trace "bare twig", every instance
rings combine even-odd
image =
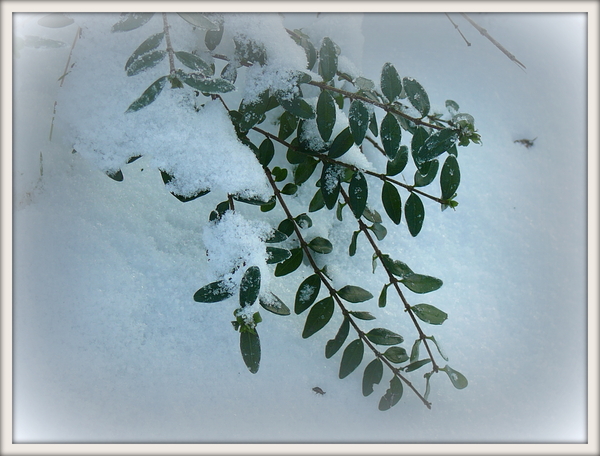
[[[498,42],[494,38],[490,36],[486,29],[485,29],[479,25],[474,21],[465,13],[460,14],[475,28],[511,60],[517,64],[520,68],[525,69],[525,65],[518,60],[517,60],[515,56],[506,49]]]
[[[445,14],[448,19],[453,25],[458,32],[466,43],[468,45],[466,46],[471,46],[471,44],[466,38],[461,31],[459,27],[450,17],[446,12]]]

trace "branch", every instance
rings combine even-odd
[[[390,361],[380,352],[373,345],[351,317],[349,312],[341,301],[336,289],[332,285],[316,263],[309,248],[300,231],[300,229],[285,202],[277,186],[269,168],[265,166],[263,168],[276,197],[286,214],[286,218],[292,222],[295,233],[300,243],[302,249],[315,273],[319,276],[320,281],[323,283],[338,306],[341,310],[345,318],[348,318],[349,322],[357,333],[360,339],[370,348],[377,358],[387,365],[389,369],[413,391],[430,410],[432,404],[426,400],[418,391],[410,381],[401,374],[399,369],[392,365]]]
[[[447,13],[444,13],[448,19],[453,25],[458,32],[466,43],[468,45],[466,46],[471,46],[471,44],[466,38],[460,30],[458,25],[455,23],[454,22]]]
[[[468,20],[471,25],[475,28],[484,36],[490,41],[511,60],[524,69],[527,67],[518,60],[517,60],[515,56],[507,50],[498,42],[494,38],[490,36],[486,29],[480,26],[468,16],[464,13],[461,13],[462,16]]]
[[[390,281],[394,286],[398,295],[403,303],[406,311],[412,319],[413,323],[416,328],[419,335],[419,339],[424,343],[432,363],[433,369],[436,373],[439,369],[439,368],[435,361],[431,350],[427,342],[426,336],[422,330],[419,323],[414,314],[410,305],[399,287],[398,280],[388,268],[383,259],[383,255],[369,231],[365,223],[359,218],[357,222],[361,231],[365,234],[375,253],[388,275]],[[340,191],[346,203],[351,207],[349,196],[341,186]]]
[[[174,63],[174,50],[172,46],[170,37],[168,21],[167,20],[167,13],[162,13],[164,27],[164,31],[166,40],[168,56],[169,56],[170,74],[174,74],[176,71]]]

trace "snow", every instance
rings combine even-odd
[[[384,62],[393,62],[401,76],[415,77],[427,91],[433,109],[444,113],[447,98],[474,117],[484,145],[458,149],[461,175],[457,209],[442,212],[427,200],[423,231],[412,239],[403,222],[397,229],[387,218],[379,200],[382,183],[369,177],[369,204],[381,214],[389,235],[379,243],[383,252],[408,264],[413,270],[443,279],[444,287],[429,295],[406,294],[411,305],[424,301],[450,314],[443,326],[424,326],[444,347],[451,367],[468,378],[469,387],[457,391],[444,373],[431,376],[431,411],[406,389],[400,403],[385,413],[376,408],[389,383],[387,374],[369,398],[361,395],[361,369],[342,380],[337,377],[341,352],[326,360],[323,347],[343,322],[338,311],[324,329],[305,341],[301,336],[305,316],[277,316],[260,309],[261,366],[256,376],[249,373],[239,353],[239,335],[231,326],[238,296],[218,303],[195,303],[194,291],[236,268],[235,284],[250,264],[261,268],[261,293],[271,290],[290,307],[298,287],[313,269],[304,264],[292,275],[274,279],[262,241],[284,216],[278,207],[267,214],[240,202],[217,223],[208,221],[209,212],[230,193],[243,192],[269,197],[271,192],[253,152],[237,140],[220,101],[202,98],[203,108],[191,90],[182,103],[177,90],[166,89],[154,103],[132,115],[123,113],[140,92],[165,72],[160,66],[128,79],[123,64],[146,37],[161,30],[157,16],[141,29],[116,35],[105,32],[116,21],[114,15],[81,16],[82,36],[74,49],[75,68],[58,86],[76,29],[41,29],[34,20],[22,22],[22,34],[61,40],[70,46],[54,49],[24,48],[15,63],[14,242],[14,438],[16,442],[292,442],[305,443],[584,442],[587,437],[586,360],[586,22],[582,14],[474,14],[470,15],[528,67],[524,72],[464,21],[459,23],[473,45],[468,48],[443,14],[289,15],[226,16],[227,23],[268,40],[273,60],[264,68],[243,73],[244,93],[229,93],[228,104],[260,92],[262,81],[298,67],[304,58],[278,24],[301,29],[317,42],[329,35],[365,77],[377,82]],[[377,296],[386,280],[381,267],[371,274],[371,249],[365,237],[359,235],[356,256],[346,254],[355,224],[339,222],[325,210],[315,213],[304,237],[324,236],[335,246],[331,255],[317,255],[337,286],[357,285]],[[348,306],[351,310],[372,311],[378,320],[361,322],[364,328],[385,327],[404,336],[406,349],[417,336],[390,287],[387,307],[378,310],[376,300]],[[294,215],[301,213],[316,190],[317,172],[289,202]],[[346,154],[364,169],[385,170],[385,157],[365,145],[365,163],[359,164],[357,147]],[[183,49],[199,37],[174,23],[173,44]],[[185,204],[168,193],[168,189],[187,195],[210,186],[210,194]],[[165,188],[157,167],[175,175],[174,187]],[[124,182],[115,182],[103,172],[122,168]],[[53,141],[48,141],[54,101],[58,100]],[[512,141],[539,137],[530,149]],[[409,168],[396,178],[412,182]],[[313,394],[316,384],[327,392],[326,397]],[[140,153],[144,157],[125,166],[127,159]],[[413,378],[422,392],[425,382],[418,375]],[[345,207],[344,220],[354,218]]]

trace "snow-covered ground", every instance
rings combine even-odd
[[[15,63],[14,234],[14,437],[16,442],[291,442],[295,443],[582,442],[587,439],[586,164],[586,19],[584,14],[473,14],[474,19],[528,67],[524,72],[458,15],[451,15],[472,45],[468,47],[444,14],[285,15],[285,26],[306,29],[315,37],[330,36],[365,76],[377,81],[384,62],[393,62],[401,75],[415,77],[427,90],[433,106],[442,109],[447,98],[474,116],[483,144],[460,149],[461,181],[456,212],[426,205],[426,221],[419,237],[409,237],[404,223],[397,235],[387,237],[381,245],[418,271],[441,278],[445,286],[425,299],[450,314],[444,325],[426,328],[444,345],[451,366],[469,378],[468,388],[456,391],[443,373],[432,378],[431,411],[406,390],[400,403],[387,412],[377,411],[377,401],[388,385],[385,377],[372,397],[361,396],[361,368],[344,380],[338,380],[339,354],[326,360],[323,347],[338,329],[334,322],[308,340],[301,339],[304,316],[278,317],[264,312],[261,325],[262,359],[259,373],[251,375],[241,359],[237,334],[231,328],[234,300],[213,304],[194,303],[192,293],[212,279],[202,238],[210,211],[223,197],[211,194],[184,205],[169,194],[147,156],[123,168],[124,182],[113,181],[64,143],[69,130],[60,120],[75,114],[57,109],[52,142],[48,141],[55,100],[69,94],[69,78],[82,84],[77,69],[109,66],[117,59],[119,67],[141,40],[132,39],[130,49],[108,33],[103,46],[86,46],[85,34],[75,48],[73,59],[88,59],[88,66],[76,65],[61,89],[59,83],[75,32],[74,27],[52,30],[36,26],[37,15],[24,22],[18,32],[66,41],[67,47],[47,50],[24,48]],[[335,272],[377,295],[381,287],[380,276],[353,275],[352,262],[333,264]],[[141,92],[139,82],[124,90],[90,72],[88,86],[119,91],[125,107]],[[290,305],[302,275],[270,280],[273,290]],[[82,126],[106,106],[91,96],[78,99]],[[398,321],[399,307],[388,305],[377,322],[411,332],[410,324]],[[350,233],[342,230],[329,237],[342,253],[332,259],[344,260]],[[97,127],[98,142],[108,145],[123,132]],[[368,262],[371,254],[361,242],[354,261]],[[530,149],[513,141],[538,137]],[[311,390],[317,385],[327,392],[321,397]]]

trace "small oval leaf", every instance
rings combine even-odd
[[[386,181],[384,181],[382,189],[382,201],[384,208],[386,212],[390,218],[396,225],[400,224],[402,212],[402,208],[401,199],[398,191],[394,185]]]
[[[422,294],[431,292],[436,290],[440,288],[443,284],[442,280],[437,278],[425,275],[417,274],[412,274],[407,276],[400,280],[408,289],[416,293]]]
[[[193,299],[197,302],[204,302],[208,303],[217,302],[227,299],[233,295],[230,285],[226,282],[222,280],[218,280],[220,281],[213,282],[199,289],[194,295]]]
[[[290,310],[281,299],[274,294],[270,292],[265,296],[261,296],[259,299],[259,303],[263,308],[272,313],[279,315],[286,316],[291,314]]]
[[[349,185],[349,196],[350,206],[355,218],[359,219],[362,215],[366,207],[368,195],[368,185],[363,173],[359,171],[355,171]]]
[[[323,328],[330,320],[334,312],[335,305],[332,297],[330,296],[313,305],[309,313],[303,330],[302,337],[307,338],[311,336]]]
[[[374,343],[380,345],[394,345],[402,343],[404,339],[402,336],[384,328],[374,328],[369,331],[366,335],[369,340]]]
[[[348,285],[338,290],[338,295],[343,299],[349,302],[354,303],[364,302],[373,298],[372,294],[366,290],[360,287]]]
[[[219,30],[219,25],[209,19],[206,15],[199,13],[176,13],[184,20],[194,26],[203,30],[210,30],[215,31]]]
[[[333,246],[330,241],[324,238],[320,237],[316,237],[309,242],[308,245],[309,248],[318,253],[324,254],[328,254],[332,252]]]
[[[126,113],[134,112],[139,110],[154,102],[163,89],[165,85],[167,80],[167,76],[163,76],[150,85],[144,92],[141,96],[130,105],[126,111]]]
[[[382,69],[381,76],[381,88],[384,95],[390,103],[394,101],[402,92],[402,83],[397,71],[394,66],[390,63],[385,63]]]
[[[464,375],[446,365],[445,367],[440,369],[445,371],[450,379],[454,387],[458,389],[462,389],[468,386],[468,381]]]
[[[405,210],[405,216],[408,227],[410,234],[414,237],[418,235],[421,230],[423,224],[425,213],[423,204],[419,196],[412,192],[407,199],[404,210]]]
[[[251,306],[257,299],[260,291],[261,279],[261,275],[259,267],[255,266],[252,266],[247,269],[242,278],[240,284],[240,290],[239,301],[241,307]]]
[[[347,345],[343,353],[341,363],[340,362],[339,378],[342,379],[346,377],[351,373],[359,366],[362,361],[363,356],[364,352],[364,342],[360,339],[356,339]]]
[[[267,258],[266,263],[269,264],[273,264],[280,263],[286,260],[291,257],[291,252],[287,249],[272,247],[266,247]]]
[[[441,193],[442,199],[450,199],[456,192],[460,183],[460,171],[457,159],[454,155],[449,155],[445,161],[441,172],[440,179]]]
[[[166,51],[162,50],[157,50],[155,51],[149,52],[142,55],[138,58],[131,62],[131,64],[127,67],[126,72],[127,76],[133,76],[149,69],[159,64],[167,55]]]
[[[412,310],[417,317],[421,320],[427,323],[435,325],[440,325],[448,318],[448,314],[442,311],[434,306],[427,304],[418,304],[411,307]]]
[[[394,346],[387,349],[383,354],[389,361],[393,363],[398,364],[408,361],[409,357],[405,349],[401,347]]]
[[[122,13],[119,21],[111,27],[111,32],[121,32],[130,31],[140,27],[145,24],[153,17],[154,13]]]
[[[403,387],[402,383],[399,379],[395,376],[391,379],[389,388],[381,399],[379,405],[379,410],[384,411],[388,410],[392,407],[398,403],[402,396],[403,392]]]
[[[393,114],[387,113],[381,123],[381,132],[380,130],[382,144],[385,152],[388,157],[393,160],[396,156],[400,147],[401,135],[401,127]]]
[[[394,176],[398,174],[403,171],[406,166],[408,162],[408,149],[406,145],[401,145],[396,155],[393,160],[388,161],[386,169],[386,174],[389,176]]]
[[[364,139],[369,125],[370,115],[368,110],[362,101],[358,100],[353,100],[350,106],[348,119],[350,128],[355,144],[360,145]]]
[[[423,366],[431,362],[431,359],[427,358],[422,360],[416,361],[411,363],[404,368],[405,372],[411,372],[418,369]]]
[[[206,76],[211,76],[214,74],[213,67],[199,57],[191,53],[183,51],[178,51],[174,53],[176,57],[183,65],[195,71],[199,71]]]
[[[240,348],[243,360],[250,372],[254,374],[258,371],[261,357],[260,340],[258,335],[256,332],[246,331],[242,331],[240,335]]]
[[[333,141],[330,147],[328,154],[330,158],[338,158],[345,154],[350,148],[354,143],[353,137],[349,127],[347,127],[339,133]]]
[[[343,345],[349,333],[350,324],[349,319],[345,317],[334,339],[329,340],[326,345],[325,351],[325,355],[327,359],[331,358]]]
[[[322,90],[318,98],[316,109],[316,119],[318,130],[322,139],[325,141],[329,141],[336,121],[336,113],[335,102],[331,94],[326,90]]]
[[[274,275],[277,277],[280,277],[288,274],[294,271],[299,267],[302,262],[303,256],[303,252],[301,248],[291,249],[291,257],[281,263],[277,264]]]
[[[311,306],[316,299],[319,293],[321,285],[321,281],[318,274],[313,274],[305,279],[300,285],[296,293],[294,310],[296,314],[300,314]]]
[[[412,78],[404,77],[402,81],[405,92],[412,105],[418,110],[421,115],[421,117],[425,117],[429,113],[430,107],[430,102],[428,96],[426,92],[420,83]]]
[[[327,82],[331,81],[337,72],[338,59],[334,42],[328,37],[324,37],[319,53],[319,73],[322,77],[324,82]]]
[[[383,374],[383,364],[379,358],[375,358],[374,360],[369,363],[366,367],[363,375],[362,388],[362,392],[365,397],[374,392],[373,384],[379,384],[382,378]]]
[[[340,190],[340,168],[337,164],[324,163],[321,178],[321,191],[327,208],[331,210],[336,205]]]

